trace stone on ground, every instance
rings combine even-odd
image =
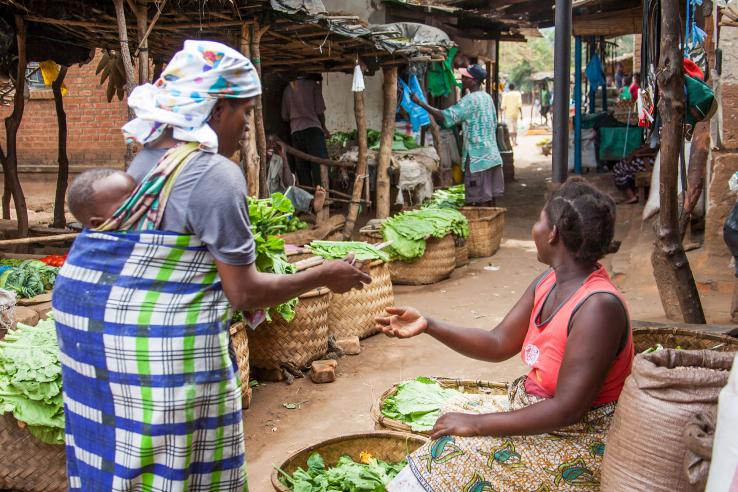
[[[36,326],[40,319],[39,313],[35,310],[28,307],[22,306],[16,306],[14,311],[15,315],[16,322],[26,325],[32,326]]]
[[[360,341],[358,336],[349,337],[337,340],[336,345],[347,355],[356,355],[360,354],[361,350]]]
[[[336,378],[336,374],[337,362],[334,360],[319,360],[312,363],[310,371],[310,377],[313,382],[320,384],[333,382]]]

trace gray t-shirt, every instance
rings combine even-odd
[[[209,251],[217,260],[230,265],[248,265],[255,261],[255,245],[249,222],[247,199],[247,184],[240,168],[233,162],[218,154],[203,152],[188,163],[177,178],[166,205],[161,227],[162,230],[184,234],[193,234],[206,244]],[[152,149],[144,148],[134,158],[127,172],[139,183],[165,154],[165,149]]]

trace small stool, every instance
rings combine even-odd
[[[647,194],[647,190],[650,186],[651,180],[651,172],[645,171],[647,172],[640,172],[636,173],[635,180],[635,186],[637,190],[639,203],[643,204],[646,202]]]

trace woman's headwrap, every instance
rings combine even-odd
[[[256,69],[248,58],[232,48],[217,42],[187,40],[182,51],[175,54],[158,80],[153,84],[146,84],[135,88],[127,100],[137,117],[123,127],[123,133],[127,140],[143,144],[155,140],[168,127],[173,129],[173,138],[183,141],[198,142],[203,151],[218,152],[218,137],[206,122],[219,98],[251,98],[261,94],[261,86]]]

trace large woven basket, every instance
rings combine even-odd
[[[329,333],[340,339],[355,336],[365,338],[376,333],[375,318],[384,314],[385,308],[394,305],[394,294],[388,265],[381,261],[376,261],[369,265],[368,272],[372,279],[371,283],[366,285],[360,290],[355,289],[343,294],[333,294],[328,311],[328,317]]]
[[[425,438],[415,435],[384,431],[349,435],[326,440],[297,452],[291,456],[279,466],[279,470],[291,475],[299,468],[307,469],[307,459],[315,452],[320,453],[327,467],[334,466],[341,456],[348,455],[356,462],[360,462],[362,452],[367,452],[377,459],[390,463],[397,463],[403,460],[411,453],[427,442]],[[277,492],[288,492],[291,490],[279,481],[281,472],[276,469],[272,473],[272,485]]]
[[[475,258],[492,256],[499,248],[503,234],[505,221],[506,209],[494,207],[464,207],[459,210],[469,220],[469,236],[467,240],[469,247],[469,257]]]
[[[727,335],[673,327],[645,327],[633,329],[633,339],[636,353],[640,353],[660,343],[665,348],[680,348],[686,350],[714,350],[724,352],[738,352],[738,339]]]
[[[469,256],[469,248],[466,240],[464,239],[455,238],[455,254],[456,268],[458,268],[469,264],[470,259]]]
[[[249,347],[247,329],[245,323],[239,322],[232,325],[230,329],[232,347],[235,353],[236,359],[240,374],[243,409],[248,409],[250,406],[252,391],[250,385]]]
[[[327,288],[321,288],[300,296],[300,301],[296,309],[296,315],[292,322],[288,323],[276,314],[271,323],[265,323],[249,334],[250,363],[252,367],[263,369],[277,369],[286,364],[290,364],[298,368],[307,368],[311,362],[318,359],[327,352],[328,344],[328,311],[331,293]]]
[[[45,444],[35,438],[25,429],[19,428],[16,419],[10,414],[0,415],[0,490],[8,490],[22,492],[32,492],[43,491],[47,492],[66,491],[67,487],[65,451],[65,446]]]
[[[394,261],[389,266],[392,282],[396,284],[411,285],[426,285],[435,283],[448,278],[456,267],[456,253],[454,239],[450,234],[441,239],[431,238],[426,241],[426,251],[422,257],[412,262]]]
[[[442,387],[455,389],[463,393],[472,394],[479,394],[484,393],[494,395],[507,395],[508,391],[508,384],[499,382],[490,382],[441,378],[435,378]],[[375,423],[375,428],[386,429],[402,432],[411,432],[415,434],[430,435],[430,431],[426,431],[417,433],[413,432],[411,426],[404,422],[384,416],[381,410],[387,398],[395,394],[400,383],[396,383],[384,392],[372,406],[370,414]]]

